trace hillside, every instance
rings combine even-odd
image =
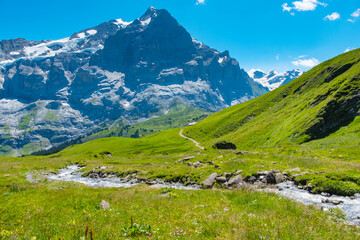
[[[210,147],[214,142],[225,139],[234,142],[240,147],[246,149],[261,147],[272,147],[285,144],[299,144],[326,137],[353,122],[353,125],[357,125],[358,120],[354,121],[359,112],[360,104],[359,86],[360,82],[360,49],[340,55],[317,66],[291,82],[262,96],[242,104],[231,107],[216,113],[208,117],[203,121],[185,130],[186,134]]]

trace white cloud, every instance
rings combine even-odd
[[[292,62],[292,64],[296,66],[301,67],[311,68],[319,64],[320,62],[316,58],[312,58],[310,59],[297,59],[297,60]]]
[[[336,12],[335,12],[331,14],[326,16],[324,19],[325,21],[327,20],[332,21],[336,21],[334,20],[340,19],[340,14]]]
[[[285,3],[282,5],[283,11],[288,11],[289,13],[292,9],[292,7],[289,7],[288,3]]]
[[[349,52],[355,49],[349,47],[343,52],[345,53]]]
[[[282,6],[284,12],[286,11],[291,13],[292,16],[295,13],[291,12],[292,10],[297,11],[313,11],[320,5],[326,7],[327,5],[326,3],[320,2],[317,0],[302,0],[300,1],[296,1],[292,2],[292,6],[291,7],[288,3],[284,3]]]
[[[356,18],[360,16],[360,9],[358,9],[353,13],[350,15],[355,18]]]
[[[276,58],[276,60],[279,60],[279,55],[277,55]]]
[[[353,17],[353,19],[348,19],[348,21],[354,23],[355,22],[358,17],[359,19],[360,13],[360,9],[358,9],[350,15],[352,16],[350,17]]]
[[[197,0],[196,5],[204,4],[203,5],[205,4],[205,0]]]

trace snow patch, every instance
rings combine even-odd
[[[84,32],[80,32],[82,33],[78,33],[77,36],[80,38],[85,38],[85,36],[86,36]]]
[[[152,18],[151,17],[143,21],[141,21],[142,26],[146,26],[151,22]]]
[[[9,53],[11,54],[9,55],[19,55],[21,53],[17,51],[13,51]]]
[[[91,29],[93,30],[89,30],[86,32],[90,35],[95,35],[97,32],[97,30]]]
[[[127,26],[133,22],[127,22],[122,19],[115,19],[115,20],[114,24],[118,25],[121,29],[122,28]]]

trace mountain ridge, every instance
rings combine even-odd
[[[261,84],[262,86],[266,87],[271,91],[301,76],[304,72],[298,69],[295,69],[290,71],[282,72],[278,72],[274,70],[273,70],[268,73],[265,72],[259,69],[251,69],[248,73],[251,78],[255,81]]]

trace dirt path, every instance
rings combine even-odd
[[[202,150],[206,149],[200,145],[200,143],[195,140],[183,135],[183,129],[181,129],[179,133],[180,136],[193,142],[196,146],[197,147]]]

